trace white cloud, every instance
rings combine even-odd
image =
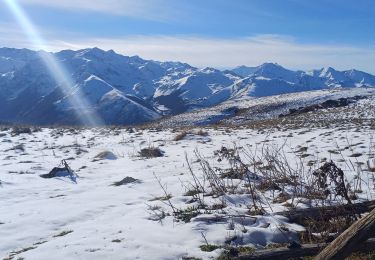
[[[321,44],[310,44],[298,43],[290,37],[271,35],[261,35],[253,37],[234,39],[207,38],[184,36],[137,36],[119,39],[93,39],[69,41],[71,45],[66,47],[76,46],[75,48],[99,47],[105,49],[113,49],[118,52],[127,55],[138,55],[147,59],[162,60],[173,60],[186,62],[199,67],[210,66],[220,68],[225,68],[234,67],[240,65],[258,65],[264,62],[276,62],[284,66],[295,69],[306,69],[319,68],[325,66],[332,66],[338,69],[343,69],[356,68],[375,73],[374,63],[375,57],[375,46],[360,47],[347,45]]]
[[[264,62],[275,62],[292,69],[309,69],[330,66],[343,70],[353,68],[364,70],[375,74],[374,62],[375,58],[375,46],[362,46],[331,44],[313,44],[299,43],[291,37],[272,35],[261,35],[252,37],[233,39],[211,38],[184,36],[137,36],[122,38],[82,38],[76,34],[60,32],[58,36],[51,32],[41,32],[48,43],[50,52],[65,49],[79,49],[91,47],[97,47],[107,50],[112,49],[119,53],[126,55],[138,55],[145,59],[150,59],[162,61],[170,60],[186,62],[197,67],[205,67],[228,68],[240,65],[247,65],[251,66],[258,65]],[[0,41],[3,46],[23,48],[21,47],[33,48],[19,29],[13,25],[0,24]]]
[[[56,0],[58,1],[50,0],[20,0],[20,3],[24,5],[34,5],[43,6],[62,9],[73,10],[88,11],[106,13],[135,17],[139,17],[144,19],[159,20],[164,20],[169,19],[173,12],[171,9],[171,4],[164,0],[91,0]]]

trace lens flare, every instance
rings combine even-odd
[[[77,86],[62,64],[61,65],[54,55],[44,51],[40,52],[40,56],[48,70],[50,74],[54,79],[66,97],[73,108],[76,115],[83,125],[94,126],[102,125],[103,123],[101,119],[94,110],[90,111],[88,109],[92,107],[88,101],[77,88]],[[20,5],[14,0],[5,0],[5,2],[17,21],[24,31],[35,48],[41,50],[48,50],[48,46],[40,35],[31,21]]]

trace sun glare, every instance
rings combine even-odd
[[[51,53],[45,51],[41,51],[40,56],[54,79],[72,106],[76,115],[83,124],[90,126],[96,126],[104,124],[95,111],[87,111],[91,107],[88,101],[84,97],[80,91],[72,91],[76,86],[64,67]],[[39,50],[48,50],[48,46],[44,39],[41,36],[25,12],[17,1],[13,0],[5,0],[5,2],[19,24],[22,28],[34,47]]]

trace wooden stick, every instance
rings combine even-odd
[[[319,253],[322,249],[329,244],[323,243],[321,244],[308,244],[304,245],[300,248],[291,248],[293,249],[285,248],[268,249],[262,250],[258,250],[250,254],[242,255],[232,258],[239,260],[254,260],[252,259],[262,260],[283,259],[296,258],[309,256],[313,256]],[[367,252],[375,250],[375,239],[372,238],[367,241],[361,244],[354,248],[353,252]]]
[[[319,220],[323,219],[327,220],[333,217],[342,216],[353,214],[361,214],[366,212],[370,212],[371,210],[375,209],[375,200],[369,201],[348,205],[327,206],[323,207],[319,207],[303,209],[299,209],[281,212],[275,214],[280,215],[287,217],[291,222],[298,223],[303,223],[303,220],[310,219],[314,219]]]
[[[375,234],[375,208],[369,214],[362,218],[357,221],[340,235],[323,250],[315,259],[317,260],[346,259],[344,258],[353,252],[354,248],[362,243]]]

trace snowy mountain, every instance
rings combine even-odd
[[[342,87],[342,88],[361,87],[371,87],[375,86],[375,76],[367,73],[355,70],[342,71],[338,71],[330,67],[306,72],[302,71],[294,71],[286,69],[277,64],[271,63],[265,63],[257,67],[251,67],[241,66],[234,69],[232,71],[245,78],[241,81],[235,83],[236,85],[240,84],[239,90],[236,96],[248,96],[259,97],[305,91],[327,89]]]
[[[235,73],[241,76],[242,77],[246,77],[251,75],[256,71],[258,67],[250,67],[243,65],[241,66],[239,66],[231,70]]]
[[[210,106],[224,101],[231,97],[231,94],[228,88],[236,82],[236,81],[242,79],[238,76],[234,76],[212,68],[204,68],[206,69],[189,70],[184,73],[172,76],[168,75],[164,77],[158,82],[157,81],[158,86],[154,94],[154,97],[157,102],[161,103],[170,109],[183,112],[190,108]]]
[[[67,71],[72,83],[68,89],[60,89],[61,84],[52,77],[41,57],[46,52],[23,49],[0,48],[0,121],[7,122],[42,124],[80,124],[80,119],[96,115],[106,124],[136,124],[157,119],[165,115],[172,115],[219,104],[225,101],[245,96],[259,97],[296,92],[344,87],[375,86],[375,76],[357,70],[339,71],[332,68],[325,68],[308,72],[288,70],[277,64],[267,63],[257,67],[240,66],[232,70],[222,71],[212,68],[199,69],[182,62],[161,62],[143,59],[137,56],[124,56],[111,51],[104,51],[97,48],[85,49],[76,51],[66,50],[51,54]]]

